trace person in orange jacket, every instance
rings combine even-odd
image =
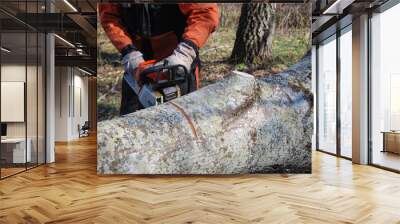
[[[215,30],[218,25],[219,20],[217,3],[189,3],[167,4],[140,4],[122,3],[118,4],[106,3],[101,3],[99,6],[99,13],[101,24],[105,32],[113,44],[119,51],[122,55],[122,61],[126,72],[134,72],[140,63],[148,60],[167,61],[169,65],[181,64],[189,71],[193,66],[198,68],[199,64],[199,58],[198,51],[205,43],[211,33]],[[122,83],[122,95],[120,113],[122,115],[133,112],[139,109],[143,108],[139,101],[137,96],[124,80]]]

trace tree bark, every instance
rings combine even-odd
[[[311,70],[310,53],[305,58],[285,72],[259,79],[244,73],[235,73],[221,81],[203,88],[197,91],[161,105],[149,108],[118,118],[98,123],[98,172],[104,174],[233,174],[283,172],[290,173],[311,173],[311,139],[313,128],[313,97],[311,91]]]
[[[259,65],[264,64],[272,57],[272,42],[275,31],[276,15],[276,5],[268,3],[250,3],[248,4],[243,4],[239,21],[239,25],[237,30],[235,42],[231,57],[232,60],[237,63],[244,63],[248,65]]]

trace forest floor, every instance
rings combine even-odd
[[[283,71],[298,61],[304,55],[309,51],[311,45],[310,40],[310,29],[304,29],[277,30],[274,39],[272,48],[273,56],[271,60],[263,66],[255,68],[251,68],[244,64],[233,64],[229,60],[234,43],[236,34],[236,27],[228,26],[222,26],[215,31],[210,37],[205,46],[200,50],[201,66],[201,86],[206,86],[230,74],[230,71],[235,70],[246,72],[258,77],[265,76]],[[99,121],[118,116],[119,112],[121,83],[123,73],[123,69],[120,63],[120,56],[106,36],[100,26],[98,26],[98,69],[97,74],[98,98],[97,103]]]

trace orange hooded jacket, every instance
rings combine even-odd
[[[151,51],[152,58],[146,58],[159,60],[168,56],[172,53],[178,43],[183,40],[192,42],[197,48],[201,48],[205,43],[211,33],[215,30],[218,25],[219,20],[217,4],[213,3],[181,3],[173,5],[165,5],[163,4],[151,6],[157,8],[165,8],[159,10],[158,14],[153,14],[147,19],[134,14],[143,14],[143,10],[139,11],[134,9],[134,7],[139,8],[139,5],[133,4],[130,11],[126,11],[122,4],[117,4],[103,3],[99,5],[99,13],[101,24],[110,40],[121,53],[127,46],[132,45],[140,50],[146,56],[147,51]],[[183,24],[181,31],[170,31],[178,28],[179,24]],[[152,26],[146,34],[142,33],[148,28],[148,26]],[[159,31],[153,32],[156,28]],[[143,24],[147,26],[143,29]],[[177,8],[175,12],[173,7]]]

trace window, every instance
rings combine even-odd
[[[351,25],[341,31],[340,42],[340,155],[349,158],[353,157],[352,156],[352,34]]]
[[[400,20],[400,6],[399,4],[381,13],[373,15],[371,19],[371,94],[370,102],[371,106],[370,117],[371,122],[370,129],[372,144],[371,155],[371,162],[376,165],[382,166],[393,169],[400,170],[400,72],[399,54],[400,50],[400,45],[398,40],[400,39],[400,32],[397,28]]]
[[[317,88],[318,92],[318,149],[324,151],[331,153],[336,153],[336,90],[336,76],[337,78],[336,69],[336,36],[333,36],[323,43],[319,45],[318,52],[318,84]]]
[[[9,22],[5,23],[0,23],[0,45],[1,49],[0,66],[0,88],[1,92],[0,103],[2,135],[0,147],[0,178],[4,178],[11,175],[18,173],[45,163],[45,71],[44,67],[45,63],[45,35],[32,27],[17,19],[5,13],[1,12],[0,17]],[[29,15],[23,12],[34,13],[38,13],[43,9],[44,1],[36,1],[32,2],[22,1],[11,1],[3,3],[11,9],[18,8],[21,13],[18,15],[23,17]]]

